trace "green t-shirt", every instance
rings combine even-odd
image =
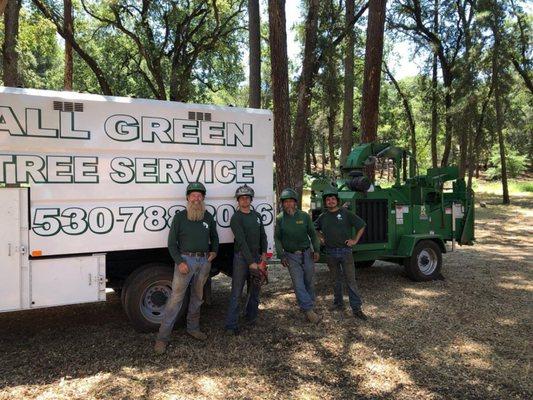
[[[345,241],[354,237],[354,227],[356,233],[362,228],[366,226],[366,223],[354,213],[343,207],[334,212],[326,211],[321,214],[315,222],[316,228],[317,230],[322,232],[324,236],[326,247],[337,248],[347,247]]]
[[[219,240],[216,228],[216,223],[212,215],[207,210],[202,221],[191,221],[187,219],[187,210],[182,210],[176,214],[173,218],[168,238],[168,245],[169,251],[174,261],[178,264],[184,261],[180,254],[183,252],[206,252],[210,251],[216,253],[218,250]]]
[[[313,246],[313,251],[319,251],[320,246],[317,234],[313,223],[310,216],[306,213],[300,210],[296,210],[295,214],[292,216],[282,211],[276,218],[276,223],[274,236],[277,254],[280,258],[285,251],[290,252],[299,251],[310,247],[311,241]]]
[[[241,251],[248,265],[255,262],[254,256],[266,252],[268,246],[266,234],[261,216],[258,212],[251,210],[250,213],[244,213],[238,209],[233,215],[230,221],[230,227],[235,237],[234,248],[235,253]]]

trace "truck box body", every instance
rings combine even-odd
[[[189,182],[200,181],[207,187],[206,207],[216,219],[221,244],[233,243],[229,222],[236,207],[234,192],[239,185],[248,184],[255,189],[254,207],[262,216],[271,247],[274,221],[272,158],[273,135],[272,116],[269,111],[105,96],[67,92],[5,88],[0,89],[0,186],[27,188],[26,200],[19,200],[28,220],[27,226],[28,238],[22,237],[18,245],[11,243],[9,252],[0,252],[0,280],[6,279],[8,259],[13,256],[15,246],[31,262],[39,257],[80,256],[119,252],[166,248],[168,231],[173,215],[186,205],[185,188]],[[21,298],[18,307],[0,305],[0,310],[27,308],[32,303]],[[6,224],[2,224],[2,246],[7,247],[5,240],[13,237]],[[6,299],[9,285],[0,285],[0,299]],[[23,275],[15,282],[22,288],[30,284]]]

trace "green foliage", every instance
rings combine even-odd
[[[33,9],[21,9],[19,23],[19,38],[18,42],[19,62],[19,68],[21,75],[23,86],[34,88],[42,88],[60,90],[63,86],[63,54],[56,37],[55,28],[52,23],[47,20]]]
[[[149,0],[142,2],[127,0],[84,0],[90,13],[83,8],[81,0],[74,0],[74,31],[77,42],[101,68],[115,95],[145,98],[171,98],[171,91],[180,85],[179,100],[245,107],[248,101],[248,88],[246,80],[246,62],[243,58],[247,44],[246,2],[241,0],[218,0],[212,3],[201,0]],[[503,126],[508,155],[509,173],[514,176],[533,163],[533,103],[531,94],[510,60],[515,61],[531,72],[531,43],[532,16],[522,9],[519,2],[483,0],[479,2],[438,2],[440,27],[437,35],[447,59],[453,62],[452,106],[450,110],[452,139],[451,163],[458,163],[461,136],[475,134],[484,103],[492,87],[492,61],[494,42],[491,25],[496,7],[501,9],[501,29],[504,46],[499,74],[504,121]],[[318,163],[312,171],[333,175],[339,171],[331,168],[328,128],[333,123],[332,149],[338,165],[343,117],[343,60],[346,52],[344,39],[333,47],[332,43],[344,30],[345,2],[325,0],[320,6],[317,53],[322,55],[313,89],[309,125],[311,132],[309,146],[317,156]],[[421,67],[416,76],[398,79],[399,86],[408,97],[416,125],[418,172],[424,174],[431,163],[430,141],[432,84],[431,69],[434,45],[414,30],[412,0],[388,2],[387,44],[384,57],[394,74],[398,38],[408,38],[413,45],[415,60]],[[21,9],[18,47],[20,72],[24,86],[59,90],[63,87],[64,44],[51,20],[62,21],[62,0],[41,0],[54,12],[49,21],[28,1],[24,1]],[[409,128],[401,98],[386,78],[381,80],[378,140],[390,142],[405,148],[409,148]],[[492,165],[487,174],[496,179],[501,175],[497,141],[494,91],[487,102],[478,150],[479,164]],[[366,19],[362,18],[354,28],[355,38],[354,143],[360,142],[359,121],[364,63]],[[270,51],[267,40],[269,33],[266,2],[262,2],[262,108],[272,108]],[[74,51],[74,91],[101,93],[100,85],[87,63]],[[300,63],[304,46],[304,24],[296,25],[300,54],[290,54],[289,70],[292,118],[295,114]],[[439,160],[444,146],[445,112],[442,67],[439,63],[439,79],[436,91],[438,119],[437,151]],[[433,0],[421,0],[421,18],[425,26],[433,29]],[[211,35],[223,21],[227,21],[225,34]],[[162,80],[163,94],[153,87],[157,75]],[[458,6],[464,7],[471,20],[460,18]],[[308,3],[300,1],[301,16],[306,16]],[[122,30],[113,21],[118,15],[124,24]],[[161,69],[156,72],[150,62],[159,63]],[[471,40],[468,55],[466,49],[466,36]],[[147,7],[145,18],[141,17],[143,7]],[[177,80],[171,81],[173,68]]]
[[[474,178],[472,187],[476,193],[486,193],[502,195],[502,185],[500,181],[490,181],[479,179]],[[533,192],[533,182],[528,180],[510,179],[508,183],[510,195],[514,195]]]
[[[515,178],[525,170],[526,166],[526,156],[520,154],[516,151],[512,149],[506,148],[506,159],[507,173],[508,177]],[[494,146],[492,150],[491,155],[490,161],[493,166],[486,171],[488,178],[492,180],[500,179],[502,175],[501,166],[501,161],[499,149],[499,146]]]
[[[533,182],[529,181],[530,182],[521,182],[517,184],[517,186],[520,192],[529,192],[529,193],[533,192]]]

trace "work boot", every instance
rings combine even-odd
[[[228,336],[237,336],[241,333],[240,332],[239,328],[236,328],[232,329],[225,329],[225,335]]]
[[[194,330],[196,331],[187,331],[188,335],[200,341],[204,341],[207,339],[207,335],[199,330]]]
[[[161,355],[165,353],[166,351],[167,346],[167,342],[159,340],[156,340],[154,347],[154,351],[157,355]]]
[[[314,324],[318,323],[321,319],[321,317],[311,309],[312,310],[309,310],[305,311],[305,314],[309,322],[313,323]]]
[[[250,328],[251,328],[255,327],[257,322],[257,317],[256,319],[248,320],[250,319],[245,319],[244,322],[245,327]]]
[[[368,318],[366,314],[361,310],[363,309],[353,310],[353,316],[358,319],[360,319],[364,321],[368,320]]]
[[[329,311],[336,312],[341,312],[345,310],[345,306],[341,304],[334,304],[329,307]]]

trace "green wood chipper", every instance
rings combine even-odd
[[[464,179],[459,178],[458,168],[454,166],[435,168],[429,168],[426,175],[418,175],[416,160],[408,151],[385,143],[365,143],[354,147],[341,169],[341,177],[334,182],[322,177],[315,180],[312,185],[311,202],[311,214],[314,221],[325,208],[323,202],[322,191],[332,185],[337,187],[340,205],[353,211],[367,223],[364,234],[358,244],[353,247],[354,259],[358,267],[370,266],[378,259],[403,264],[408,275],[412,280],[423,281],[441,278],[442,256],[448,249],[455,250],[456,245],[472,245],[474,240],[474,192],[467,189]],[[392,160],[395,173],[395,181],[392,187],[384,188],[373,184],[365,172],[378,160]]]

